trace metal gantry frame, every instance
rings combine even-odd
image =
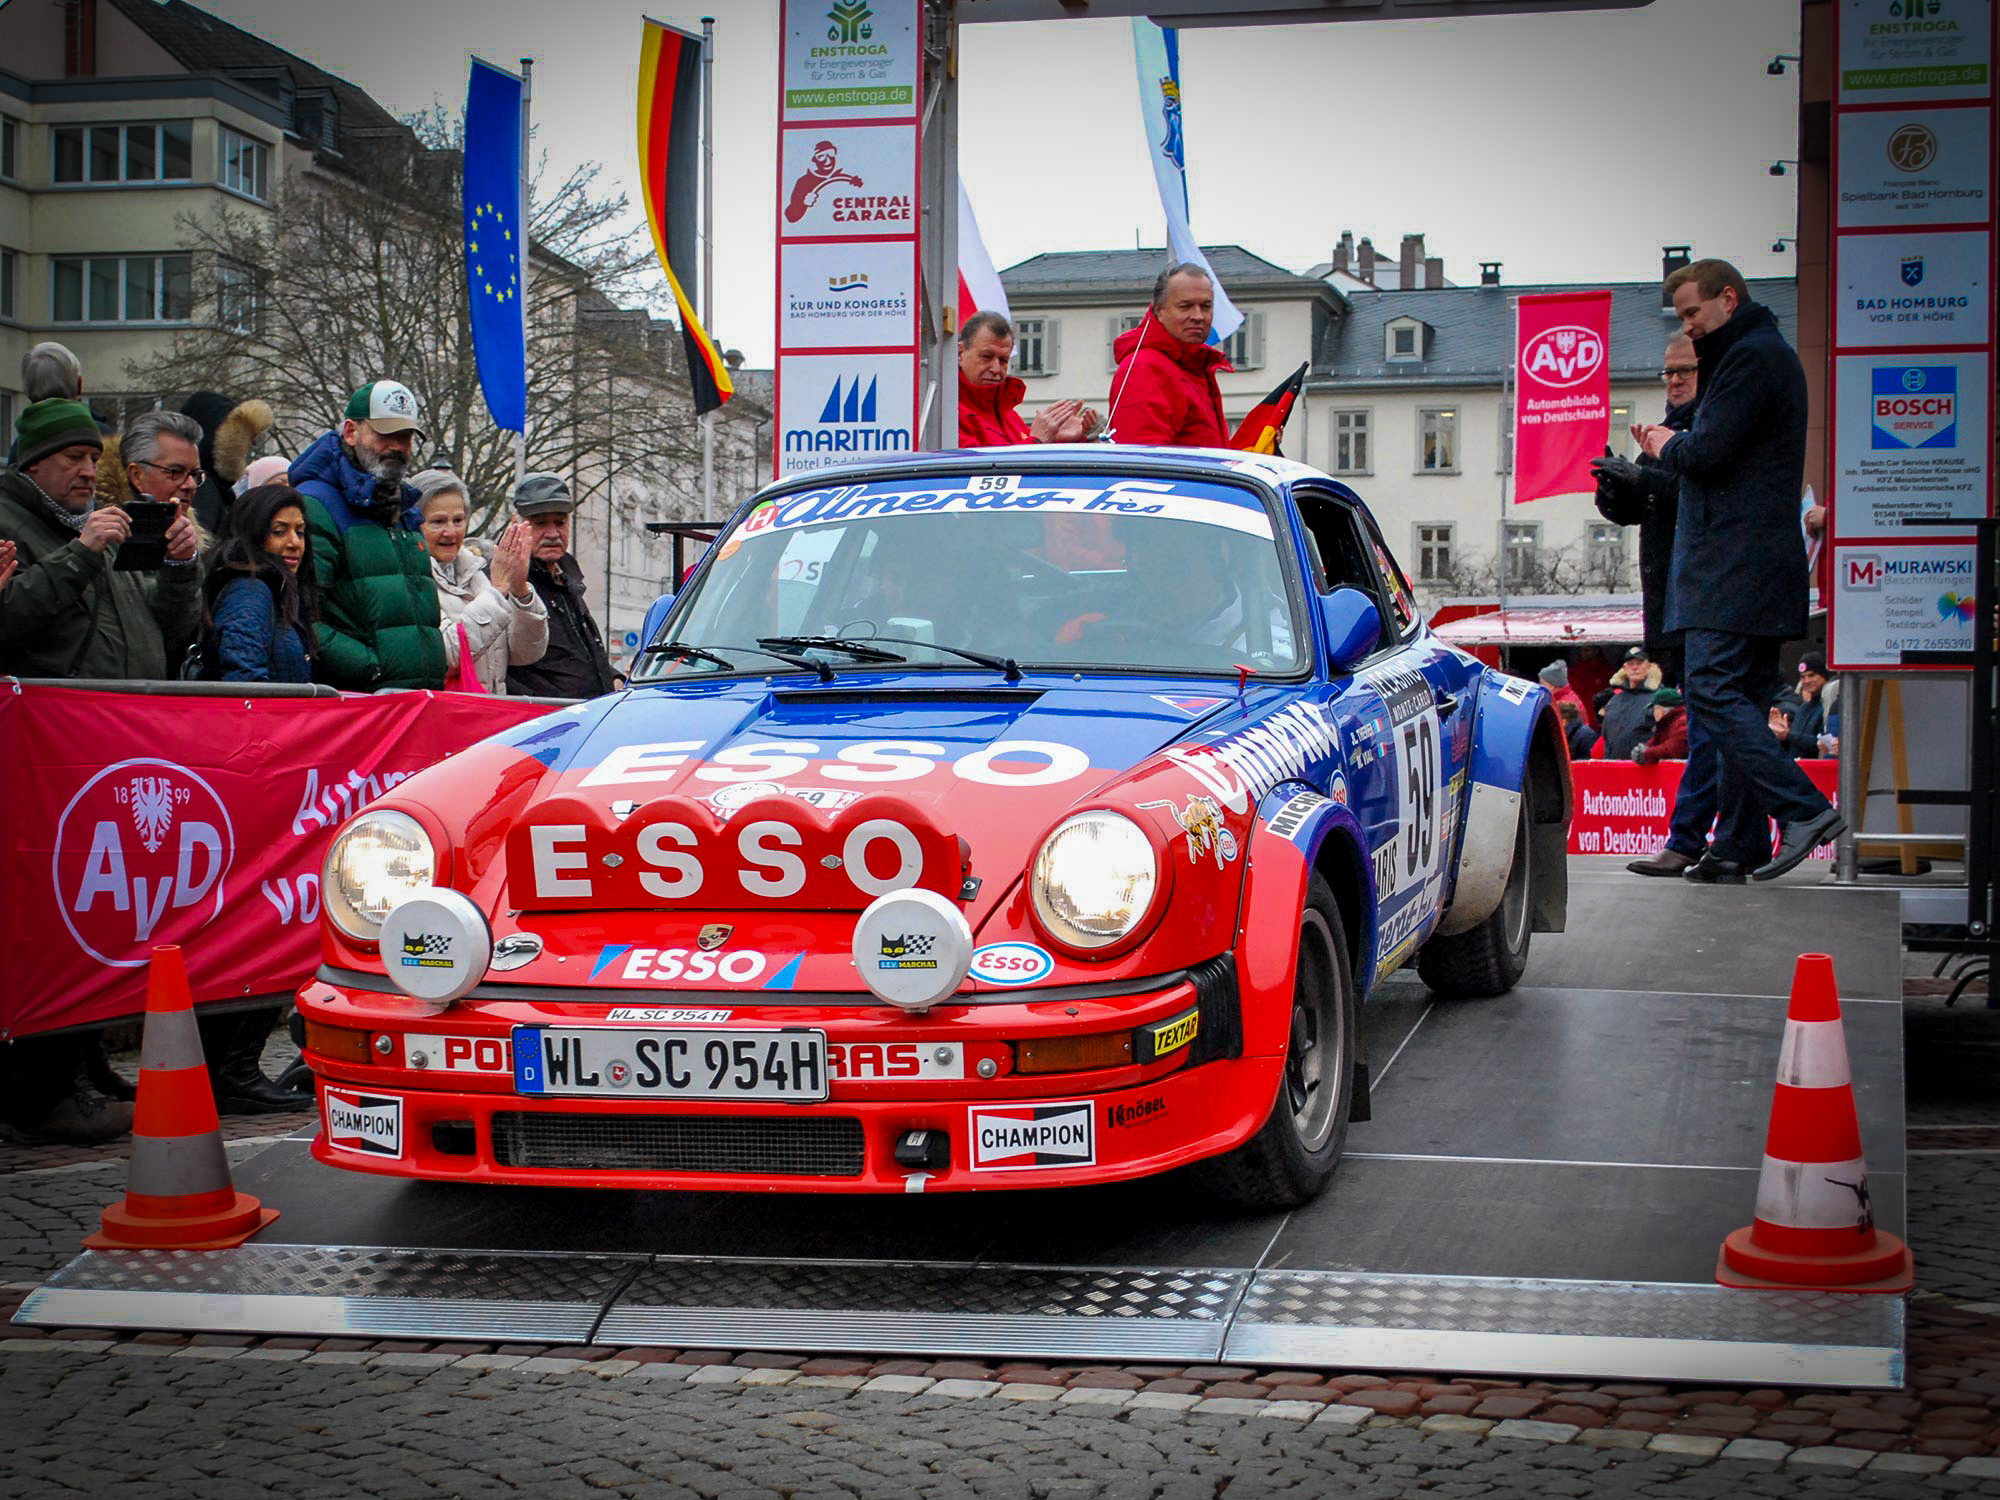
[[[922,452],[957,447],[958,399],[956,343],[958,288],[958,0],[921,0],[922,100],[919,122],[919,156],[922,188],[920,234],[918,412],[916,446]]]

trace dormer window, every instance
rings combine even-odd
[[[1421,321],[1413,318],[1397,318],[1387,323],[1385,331],[1385,359],[1390,362],[1421,362],[1425,356],[1424,346],[1426,329]]]

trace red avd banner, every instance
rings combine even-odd
[[[1588,463],[1604,451],[1609,429],[1609,330],[1611,294],[1607,291],[1521,295],[1518,302],[1514,416],[1516,504],[1556,495],[1593,492],[1595,485]]]
[[[1570,853],[1649,857],[1664,848],[1686,761],[1664,761],[1648,765],[1609,760],[1582,760],[1571,765],[1575,804],[1568,845]],[[1838,762],[1833,760],[1805,760],[1798,763],[1816,787],[1831,800],[1837,800]],[[1835,850],[1829,843],[1814,856],[1832,859]]]
[[[500,697],[416,692],[334,699],[146,696],[67,688],[15,687],[0,693],[0,945],[7,966],[0,984],[0,1039],[143,1011],[149,958],[155,944],[182,946],[196,1002],[282,993],[309,977],[320,963],[320,869],[335,828],[362,805],[442,757],[549,709]]]

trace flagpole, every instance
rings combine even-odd
[[[703,266],[702,271],[702,319],[710,337],[714,337],[715,317],[713,294],[713,107],[714,17],[702,17],[703,124],[702,219]],[[714,410],[701,416],[703,443],[703,520],[714,517],[715,446]]]
[[[1498,531],[1498,567],[1496,571],[1503,653],[1506,639],[1507,573],[1508,560],[1507,537],[1508,493],[1509,483],[1517,452],[1518,414],[1511,409],[1510,396],[1515,363],[1519,356],[1519,298],[1512,300],[1515,319],[1514,337],[1503,372],[1503,410],[1507,412],[1509,450],[1506,463],[1502,465],[1500,489],[1500,511]],[[1501,669],[1505,670],[1504,655]]]
[[[524,400],[521,432],[517,434],[515,445],[515,485],[517,492],[526,474],[525,448],[527,364],[531,264],[530,209],[530,123],[533,59],[521,58],[521,82],[519,255],[520,268]]]

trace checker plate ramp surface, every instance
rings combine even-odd
[[[1523,986],[1494,1000],[1437,1003],[1407,978],[1371,996],[1361,1021],[1376,1080],[1372,1119],[1349,1130],[1348,1157],[1327,1193],[1292,1212],[1242,1216],[1205,1203],[1178,1178],[1053,1192],[849,1197],[476,1187],[336,1172],[291,1138],[237,1167],[237,1185],[282,1210],[277,1242],[228,1251],[89,1251],[28,1297],[15,1320],[54,1326],[1207,1363],[1856,1387],[1901,1384],[1905,1306],[1893,1296],[1724,1290],[1711,1280],[1720,1238],[1751,1218],[1795,948],[1773,934],[1809,933],[1835,957],[1877,1222],[1904,1233],[1899,911],[1893,894],[1778,883],[1718,892],[1653,881],[1643,924],[1630,921],[1633,882],[1611,861],[1573,860],[1568,933],[1537,935]]]
[[[600,1343],[753,1346],[792,1350],[858,1348],[883,1351],[1213,1361],[1220,1353],[1227,1320],[1250,1281],[1247,1271],[966,1265],[779,1265],[661,1259],[640,1275],[608,1314],[599,1333]]]

